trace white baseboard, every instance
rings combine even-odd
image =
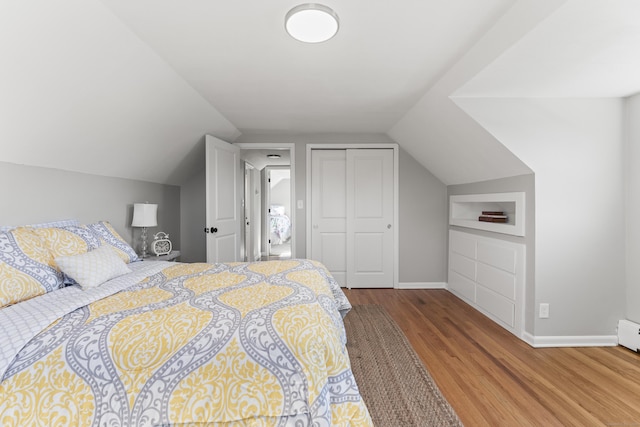
[[[397,289],[447,289],[447,283],[443,282],[400,282]]]
[[[618,337],[615,335],[593,336],[534,336],[524,331],[522,339],[534,348],[557,347],[610,347],[618,345]]]

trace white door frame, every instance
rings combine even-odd
[[[393,288],[398,290],[399,284],[399,148],[398,144],[392,143],[381,143],[377,144],[373,143],[353,144],[307,144],[306,149],[306,250],[307,258],[311,253],[311,237],[312,233],[311,216],[311,154],[312,150],[327,149],[393,149],[393,163],[394,169],[393,174],[394,184],[394,230],[393,234],[394,254],[394,263]]]
[[[252,220],[253,198],[248,191],[253,188],[253,182],[250,171],[255,169],[251,164],[246,161],[243,161],[244,185],[243,197],[244,201],[243,212],[243,221],[241,229],[241,235],[243,239],[243,250],[241,251],[244,256],[244,261],[252,261],[254,253],[253,248],[253,228],[255,225]]]
[[[234,143],[232,144],[243,150],[250,149],[260,149],[264,150],[275,149],[288,149],[290,154],[290,173],[291,177],[290,181],[291,207],[291,225],[292,229],[291,242],[291,254],[292,258],[296,258],[296,241],[295,237],[296,233],[296,215],[297,207],[294,203],[296,199],[295,186],[295,143]]]
[[[270,231],[271,227],[270,209],[271,203],[271,186],[270,179],[271,177],[270,172],[274,170],[289,170],[290,177],[290,181],[293,179],[290,166],[281,165],[265,166],[265,173],[267,180],[265,187],[265,212],[263,212],[264,222],[263,226],[265,231],[264,234],[267,244],[267,256],[271,256],[271,235]],[[294,199],[292,199],[290,193],[290,204],[289,208],[290,216],[290,220],[294,213]],[[291,258],[295,258],[292,251]],[[293,227],[291,231],[293,236]]]

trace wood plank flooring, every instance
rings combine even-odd
[[[380,304],[386,309],[402,329],[413,347],[421,358],[444,395],[455,409],[465,426],[640,426],[640,355],[621,347],[535,349],[517,338],[445,290],[344,289],[352,304]]]

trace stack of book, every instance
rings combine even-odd
[[[477,220],[484,222],[503,223],[508,223],[508,218],[503,211],[482,211],[482,213]]]

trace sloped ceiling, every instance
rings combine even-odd
[[[498,58],[474,76],[452,95],[456,97],[519,97],[594,98],[625,97],[640,92],[640,2],[633,0],[618,0],[612,1],[582,0],[563,3],[556,11],[516,42]]]
[[[161,58],[135,35],[100,2],[93,0],[66,0],[59,2],[39,0],[0,2],[0,161],[163,183],[179,183],[189,174],[192,166],[197,159],[191,152],[207,132],[231,140],[239,135],[237,128],[195,90]]]
[[[284,30],[284,17],[289,10],[301,2],[296,0],[254,1],[189,0],[188,5],[178,0],[102,0],[111,10],[242,132],[319,133],[385,133],[424,93],[508,8],[514,0],[404,0],[400,3],[381,0],[325,1],[326,5],[335,9],[340,18],[341,26],[338,35],[326,43],[311,45],[293,40]]]
[[[531,173],[530,169],[457,105],[451,97],[460,87],[494,61],[562,4],[563,0],[545,0],[541,1],[519,1],[447,72],[389,132],[390,136],[400,143],[411,154],[437,177],[447,185],[475,182]]]
[[[638,45],[635,13],[624,13],[634,0],[453,0],[445,2],[436,0],[324,2],[336,10],[341,19],[340,33],[329,42],[309,46],[290,39],[284,31],[284,15],[297,1],[147,0],[65,0],[53,3],[40,0],[27,0],[0,4],[0,44],[3,57],[0,78],[0,161],[56,168],[180,185],[200,162],[203,135],[208,133],[232,142],[240,135],[359,134],[388,134],[447,185],[531,173],[529,168],[461,109],[455,101],[458,97],[495,96],[534,96],[543,87],[578,97],[588,82],[593,94],[624,96],[633,86],[618,84],[638,69],[621,70],[620,58]],[[551,48],[564,37],[569,47],[579,38],[579,49],[565,51]],[[592,70],[590,78],[574,82],[585,68]],[[603,14],[612,3],[616,12]]]

